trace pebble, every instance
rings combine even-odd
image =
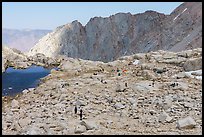
[[[165,111],[161,113],[158,117],[158,121],[164,123],[165,121],[168,122],[172,122],[173,118],[171,118]]]
[[[121,109],[125,108],[125,106],[119,102],[118,102],[113,106],[117,109]]]

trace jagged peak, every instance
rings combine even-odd
[[[66,28],[67,29],[71,28],[75,25],[78,25],[83,27],[83,25],[77,20],[75,20],[70,23],[65,24],[57,27],[55,30],[55,31],[59,31]]]
[[[71,22],[71,24],[80,23],[78,20],[75,20]]]

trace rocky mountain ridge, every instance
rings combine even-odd
[[[55,57],[59,55],[64,55],[69,57],[86,59],[91,60],[95,60],[102,61],[106,62],[115,60],[119,57],[126,55],[130,55],[136,53],[155,51],[160,50],[181,51],[187,49],[191,49],[195,48],[202,47],[202,3],[198,2],[184,2],[169,15],[165,15],[154,11],[147,11],[144,13],[132,15],[131,13],[119,13],[106,18],[98,17],[91,18],[89,22],[83,27],[80,22],[76,21],[59,27],[55,30],[44,37],[29,51],[28,55],[33,55],[37,53],[42,53],[49,57]]]

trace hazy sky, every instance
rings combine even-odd
[[[85,25],[91,18],[96,16],[107,17],[111,15],[115,14],[119,12],[123,12],[125,13],[129,12],[132,14],[142,13],[148,10],[153,10],[162,13],[166,14],[170,14],[175,8],[179,6],[183,2],[2,2],[2,22],[3,28],[24,29],[28,28],[31,29],[50,29],[52,30],[61,25],[65,24],[70,23],[75,20],[77,20],[83,24],[81,25]]]

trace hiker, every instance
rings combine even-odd
[[[76,115],[77,113],[77,106],[75,104],[75,109],[74,110]]]
[[[173,84],[170,84],[170,86],[175,87],[175,83],[171,83]]]
[[[124,75],[125,73],[126,75],[127,70],[125,69],[122,71]]]
[[[153,78],[152,87],[154,87],[154,84],[155,80]]]
[[[127,83],[125,83],[125,87],[127,87]]]
[[[82,120],[82,107],[80,110],[80,120]]]

